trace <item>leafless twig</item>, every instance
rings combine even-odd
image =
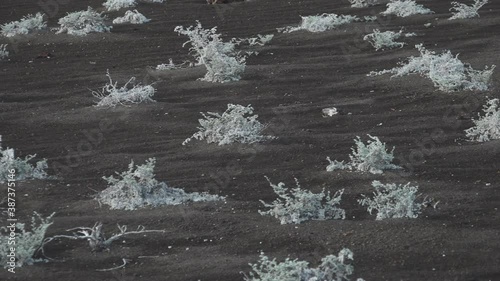
[[[123,263],[122,265],[111,268],[105,269],[97,269],[96,271],[104,272],[106,271],[110,271],[122,268],[124,268],[129,260],[130,262],[131,260],[123,258],[122,259]]]
[[[74,233],[71,235],[58,235],[51,237],[46,238],[43,243],[41,249],[42,254],[44,253],[43,248],[46,244],[56,239],[65,238],[75,240],[84,239],[88,241],[90,247],[93,252],[98,252],[104,250],[109,250],[112,242],[126,235],[135,234],[155,232],[166,232],[163,230],[146,230],[144,226],[138,226],[136,231],[127,231],[127,225],[117,225],[120,232],[116,234],[113,234],[110,238],[106,239],[105,235],[102,229],[103,224],[100,222],[96,222],[93,227],[79,227],[73,228],[66,230]]]

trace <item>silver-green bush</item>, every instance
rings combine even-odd
[[[387,5],[387,10],[381,13],[384,15],[395,15],[401,17],[405,17],[413,15],[422,14],[430,14],[434,12],[427,8],[417,3],[413,0],[391,0]]]
[[[137,4],[136,0],[107,0],[107,1],[103,3],[103,5],[107,10],[108,11],[115,11],[125,8],[135,7]]]
[[[483,91],[487,90],[490,79],[496,66],[487,67],[483,70],[476,70],[459,60],[457,56],[453,56],[449,50],[438,55],[435,52],[425,49],[421,43],[415,46],[420,53],[419,57],[410,56],[407,63],[401,63],[401,66],[388,70],[384,70],[377,72],[372,72],[367,76],[375,76],[389,73],[393,74],[392,77],[399,77],[416,73],[428,78],[433,82],[436,87],[443,91],[448,92],[460,90],[478,90]]]
[[[46,159],[36,162],[34,166],[33,164],[27,163],[37,156],[35,155],[28,155],[23,159],[18,157],[16,158],[14,154],[14,149],[9,148],[3,149],[1,145],[1,135],[0,137],[0,183],[3,183],[10,179],[12,174],[10,171],[14,170],[15,180],[36,179],[45,179],[49,177],[46,171],[48,167]]]
[[[124,16],[116,18],[113,20],[113,24],[123,24],[127,23],[134,24],[142,24],[150,21],[150,19],[146,18],[143,14],[136,10],[130,11],[132,10],[127,10],[129,11],[126,11]]]
[[[430,203],[430,200],[424,200],[424,202],[416,203],[418,188],[417,186],[410,186],[410,182],[404,185],[394,184],[383,184],[378,181],[373,181],[372,185],[375,189],[372,199],[362,194],[363,199],[357,201],[363,206],[367,206],[368,211],[371,215],[375,209],[377,212],[376,220],[380,220],[390,218],[417,218],[422,211],[422,207]]]
[[[265,177],[274,191],[280,197],[272,203],[268,204],[261,200],[260,201],[264,206],[271,209],[267,211],[258,211],[262,215],[270,215],[280,220],[281,224],[290,224],[292,223],[299,224],[304,221],[311,220],[345,219],[345,210],[337,207],[340,203],[344,189],[337,191],[332,198],[329,192],[325,194],[324,189],[319,193],[315,194],[310,191],[301,189],[299,182],[296,178],[296,188],[289,190],[282,181],[276,185],[271,182],[268,177]]]
[[[24,265],[31,265],[36,262],[43,260],[41,259],[36,259],[35,255],[42,246],[46,231],[51,224],[52,226],[52,218],[55,213],[52,213],[49,217],[44,218],[35,211],[31,221],[31,227],[30,231],[27,230],[24,223],[15,223],[16,231],[15,244],[9,243],[10,239],[10,235],[9,234],[11,230],[6,227],[0,228],[2,232],[6,232],[7,234],[0,235],[0,261],[4,266],[15,267],[21,267]],[[11,253],[10,248],[15,246],[15,261],[12,261],[7,255]],[[16,265],[11,266],[10,262],[12,262]]]
[[[135,84],[135,77],[130,78],[124,86],[117,88],[117,82],[113,82],[108,70],[106,75],[110,82],[104,85],[101,90],[96,91],[92,91],[93,96],[99,99],[99,100],[95,106],[98,107],[114,107],[117,105],[126,105],[144,103],[155,102],[152,98],[155,92],[155,88],[151,85],[147,85]]]
[[[338,255],[330,255],[323,257],[318,267],[314,268],[309,268],[309,263],[305,261],[293,260],[288,258],[282,262],[277,262],[275,258],[271,260],[261,252],[259,263],[248,264],[253,268],[249,275],[245,275],[245,281],[338,281],[349,280],[349,276],[354,272],[354,266],[345,263],[349,260],[353,261],[353,253],[349,249],[345,248],[340,251]],[[361,278],[356,281],[363,281]]]
[[[500,118],[499,99],[492,99],[487,101],[487,104],[483,108],[484,116],[479,116],[479,119],[475,120],[473,119],[474,126],[466,130],[465,131],[468,138],[473,141],[483,142],[493,140],[500,139]]]
[[[309,16],[301,16],[302,20],[299,26],[290,26],[283,28],[278,28],[278,32],[289,33],[301,30],[305,30],[311,32],[323,32],[332,29],[334,29],[342,25],[350,23],[354,21],[359,21],[360,19],[358,17],[349,15],[339,15],[332,13],[333,14],[322,13],[324,14]]]
[[[356,147],[352,148],[352,154],[349,155],[350,161],[349,163],[340,162],[336,160],[332,161],[328,156],[327,159],[330,163],[325,170],[332,171],[339,169],[344,169],[355,170],[363,172],[369,172],[375,174],[381,174],[385,170],[401,169],[401,167],[391,163],[394,158],[393,153],[394,147],[392,151],[388,152],[384,143],[381,142],[378,137],[367,135],[371,138],[366,145],[360,140],[360,137],[354,140]]]
[[[483,6],[488,3],[488,0],[475,0],[474,4],[470,6],[467,5],[462,3],[456,2],[452,2],[453,7],[449,9],[451,11],[453,15],[449,19],[449,20],[460,19],[464,19],[476,17],[479,17],[478,10]]]
[[[108,182],[108,187],[98,194],[97,200],[102,203],[109,205],[111,209],[133,210],[149,206],[155,207],[163,205],[176,205],[188,202],[211,201],[224,199],[223,197],[196,192],[192,193],[186,193],[183,189],[169,187],[166,183],[155,180],[154,168],[156,160],[150,157],[143,165],[134,166],[133,160],[128,166],[128,170],[117,174],[119,178],[112,176],[102,178]]]
[[[219,145],[224,145],[236,142],[243,143],[253,143],[275,138],[274,137],[262,135],[262,132],[266,126],[257,120],[258,115],[253,115],[253,108],[249,105],[245,107],[240,105],[228,104],[227,109],[224,113],[220,114],[219,113],[207,112],[207,114],[201,113],[205,119],[199,119],[200,127],[198,127],[199,131],[194,134],[183,142],[184,146],[193,139],[202,140],[206,139],[207,143],[216,143]]]
[[[44,16],[42,13],[38,13],[35,15],[28,15],[24,17],[19,21],[14,21],[1,25],[0,26],[1,34],[6,37],[12,37],[21,34],[26,34],[30,33],[35,30],[40,30],[46,28],[47,24],[44,20]]]
[[[372,33],[365,35],[363,39],[364,41],[368,41],[377,51],[381,49],[387,48],[391,49],[392,48],[400,47],[401,48],[406,44],[403,42],[397,42],[393,40],[399,39],[402,36],[409,36],[414,35],[409,33],[403,35],[403,29],[398,32],[388,31],[382,32],[378,29],[374,29]]]
[[[207,70],[206,76],[200,80],[222,83],[240,80],[246,66],[246,58],[235,50],[235,44],[232,42],[223,42],[220,34],[217,33],[217,28],[208,29],[204,29],[199,21],[196,26],[190,26],[186,28],[178,26],[173,30],[182,35],[188,36],[189,40],[182,45],[184,46],[189,43],[191,46],[190,50],[197,61],[197,65],[204,65]]]
[[[86,11],[82,11],[70,13],[66,16],[59,19],[58,23],[60,26],[56,32],[57,34],[62,33],[66,33],[72,35],[80,36],[84,36],[90,33],[95,32],[109,32],[112,27],[105,24],[106,16],[102,16],[103,12],[99,13],[94,10],[90,7]]]

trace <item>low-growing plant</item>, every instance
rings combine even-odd
[[[108,11],[115,11],[125,8],[135,7],[137,4],[136,0],[107,0],[107,1],[103,3],[103,5],[107,10]]]
[[[9,50],[8,52],[7,47],[9,45],[5,44],[0,44],[0,60],[2,60],[8,57],[9,55]]]
[[[34,15],[28,15],[24,17],[19,21],[13,21],[9,23],[4,24],[0,26],[1,34],[6,37],[12,37],[21,34],[26,34],[30,33],[35,30],[40,30],[46,28],[47,24],[44,20],[44,16],[42,13],[38,13]]]
[[[176,65],[170,57],[168,65],[167,63],[166,65],[165,63],[157,65],[155,69],[158,70],[162,71],[167,70],[173,70],[188,67],[193,67],[194,65],[192,62],[186,61],[182,63]]]
[[[96,91],[92,91],[93,96],[99,99],[99,100],[95,106],[100,107],[114,107],[117,105],[126,105],[144,103],[151,102],[155,102],[152,98],[155,92],[155,88],[151,85],[147,85],[135,84],[135,77],[131,77],[125,85],[121,87],[117,87],[117,82],[113,82],[108,70],[106,75],[109,79],[109,82],[100,90]]]
[[[288,258],[281,262],[277,262],[276,259],[271,259],[262,253],[260,255],[260,260],[254,264],[248,264],[253,268],[247,277],[245,273],[245,281],[338,281],[349,280],[349,276],[353,274],[354,268],[352,265],[345,263],[349,260],[353,261],[353,254],[351,250],[345,248],[340,251],[338,255],[328,255],[324,257],[318,267],[314,268],[310,268],[307,261],[292,260]],[[363,281],[360,277],[357,281]]]
[[[373,193],[373,198],[370,198],[362,194],[363,199],[359,199],[358,202],[363,206],[367,206],[367,209],[370,214],[376,209],[377,213],[376,220],[381,220],[389,218],[417,218],[422,211],[423,207],[428,205],[431,201],[426,199],[422,202],[417,202],[416,200],[418,196],[418,186],[410,186],[410,182],[404,185],[396,184],[383,184],[378,181],[373,181],[372,186],[376,189]]]
[[[387,10],[381,13],[384,15],[395,15],[401,17],[405,17],[418,14],[430,14],[434,12],[427,8],[422,5],[418,4],[413,0],[391,0],[387,5]]]
[[[113,20],[113,24],[122,24],[126,23],[135,24],[141,24],[151,21],[142,14],[136,10],[130,11],[132,10],[128,10],[123,17],[119,17]]]
[[[207,143],[216,143],[219,145],[224,145],[236,142],[243,143],[253,143],[275,138],[274,137],[262,135],[262,132],[266,126],[257,120],[258,115],[253,115],[253,108],[249,105],[245,107],[241,105],[228,104],[227,109],[224,113],[220,114],[211,112],[201,113],[205,119],[199,119],[200,127],[197,128],[200,130],[188,138],[181,144],[185,145],[193,139],[202,140],[206,139]]]
[[[223,197],[196,192],[190,193],[186,193],[183,189],[169,187],[166,183],[157,181],[154,174],[155,158],[150,158],[142,165],[135,166],[133,161],[128,165],[128,170],[117,174],[119,178],[112,176],[102,178],[108,182],[108,187],[97,195],[97,200],[101,203],[109,205],[111,209],[133,210],[144,207],[149,206],[155,207],[163,205],[176,205],[188,202],[214,201],[223,199]]]
[[[263,46],[268,43],[273,39],[274,35],[272,34],[265,35],[257,34],[257,37],[243,38],[234,38],[230,41],[236,45],[244,44],[245,43],[249,45],[250,46]]]
[[[289,33],[301,30],[306,30],[310,32],[322,32],[339,27],[339,26],[347,24],[356,21],[360,20],[358,17],[349,15],[339,15],[332,13],[331,14],[323,13],[323,14],[311,16],[301,16],[302,20],[300,26],[290,26],[283,28],[278,28],[278,32]]]
[[[410,56],[407,63],[399,63],[402,65],[389,70],[385,70],[377,72],[372,72],[367,76],[372,76],[381,75],[389,73],[393,74],[392,77],[398,77],[415,73],[419,74],[430,79],[436,87],[443,91],[448,92],[460,90],[478,90],[483,91],[487,90],[490,79],[496,66],[485,67],[485,70],[475,70],[469,65],[467,65],[458,59],[458,56],[453,56],[449,50],[438,55],[434,52],[426,49],[420,44],[415,46],[420,53],[419,57]]]
[[[500,139],[500,118],[499,99],[491,99],[487,101],[487,104],[483,108],[484,116],[479,115],[479,119],[475,120],[472,120],[475,126],[465,130],[467,137],[472,141],[484,142],[492,140]]]
[[[351,7],[356,8],[360,8],[372,6],[378,4],[378,0],[349,0],[350,4],[351,2]]]
[[[35,155],[28,155],[23,159],[18,157],[16,158],[14,153],[14,149],[10,148],[3,149],[1,145],[1,135],[0,138],[0,183],[3,183],[9,180],[41,179],[45,179],[50,178],[49,177],[46,171],[48,167],[46,159],[36,162],[34,166],[28,162],[37,156]],[[14,170],[14,174],[10,172]]]
[[[451,11],[453,15],[449,19],[449,20],[460,19],[464,19],[476,17],[479,17],[478,10],[483,6],[488,3],[488,0],[475,0],[473,5],[469,6],[465,4],[457,2],[452,2],[453,7],[449,10]]]
[[[95,32],[109,32],[112,27],[105,24],[106,16],[102,16],[103,12],[99,13],[95,11],[90,7],[85,11],[81,11],[77,12],[69,13],[64,17],[59,19],[58,23],[60,26],[56,31],[57,34],[62,33],[66,33],[72,35],[80,36],[84,36],[90,33]]]
[[[319,193],[315,194],[310,191],[302,189],[297,179],[295,179],[296,183],[296,188],[289,190],[282,181],[276,185],[271,182],[268,177],[265,177],[274,191],[279,197],[269,205],[262,200],[259,201],[266,207],[271,209],[267,211],[258,211],[262,215],[270,215],[280,220],[281,224],[290,224],[292,223],[299,224],[304,221],[312,220],[345,219],[345,210],[337,207],[340,203],[342,195],[344,191],[343,189],[336,192],[332,198],[329,192],[325,194],[324,189]]]
[[[240,80],[246,66],[246,57],[235,50],[235,44],[231,42],[223,42],[220,34],[217,33],[217,28],[208,29],[204,29],[198,20],[197,25],[185,28],[182,26],[178,26],[173,30],[182,35],[188,36],[189,40],[182,45],[184,46],[189,43],[191,46],[190,51],[197,61],[196,65],[204,65],[207,70],[206,75],[201,80],[205,81],[222,83]]]
[[[328,156],[327,159],[330,163],[325,170],[332,171],[340,169],[344,169],[355,170],[363,172],[369,172],[373,174],[381,174],[385,170],[401,169],[401,167],[391,163],[394,158],[393,154],[394,148],[389,152],[387,151],[385,143],[383,143],[378,139],[380,138],[367,135],[372,139],[367,141],[367,146],[362,142],[358,136],[355,140],[354,139],[356,147],[352,148],[352,154],[349,155],[350,161],[349,163],[340,162],[336,160],[332,161]]]
[[[412,34],[408,33],[404,34],[402,29],[398,32],[388,31],[382,32],[378,29],[374,29],[372,33],[365,35],[363,39],[364,41],[368,41],[377,51],[381,49],[387,48],[391,49],[392,48],[400,47],[401,48],[406,44],[403,42],[397,42],[393,40],[399,39],[402,35],[407,37]]]
[[[31,228],[29,232],[24,223],[15,223],[15,227],[11,226],[7,227],[1,227],[0,231],[7,233],[0,235],[0,261],[4,266],[8,266],[10,268],[21,267],[24,265],[31,265],[36,262],[43,261],[43,259],[38,259],[35,257],[38,251],[43,245],[43,241],[47,230],[50,225],[52,225],[52,219],[55,213],[52,214],[45,218],[36,212],[35,212],[31,219]],[[15,257],[10,256],[12,247],[15,247]],[[12,238],[11,233],[16,233],[15,238]],[[16,244],[11,244],[13,240]]]

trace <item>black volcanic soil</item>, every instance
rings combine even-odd
[[[0,62],[0,124],[3,146],[16,148],[18,157],[37,153],[37,159],[46,158],[56,179],[17,182],[18,218],[27,223],[33,211],[46,215],[57,212],[47,235],[63,234],[65,229],[102,222],[108,234],[117,231],[116,224],[143,225],[148,229],[165,229],[166,233],[128,236],[114,244],[110,252],[91,253],[85,241],[62,240],[46,246],[46,255],[58,260],[17,269],[17,274],[1,271],[0,280],[47,280],[98,281],[117,280],[230,281],[241,280],[261,251],[280,260],[290,257],[305,260],[316,266],[322,257],[347,247],[354,252],[354,277],[368,280],[500,280],[500,141],[473,143],[465,140],[464,133],[487,99],[500,96],[497,91],[500,71],[493,73],[491,91],[442,93],[428,79],[417,76],[390,79],[386,76],[366,77],[370,71],[392,68],[402,59],[418,53],[413,46],[419,43],[434,51],[450,50],[478,70],[492,64],[500,65],[500,2],[492,1],[480,10],[480,18],[448,21],[450,1],[418,1],[436,13],[402,18],[384,17],[378,22],[358,22],[325,33],[298,32],[278,35],[276,28],[300,23],[300,15],[331,13],[365,16],[385,11],[384,5],[360,9],[350,8],[348,1],[257,0],[226,5],[207,5],[204,0],[169,0],[163,4],[140,4],[137,9],[152,20],[148,24],[115,26],[110,33],[76,37],[45,32],[10,39],[0,37],[0,43],[8,43],[11,53],[9,60]],[[187,40],[172,31],[178,25],[191,26],[199,19],[205,28],[217,26],[225,38],[274,33],[276,37],[255,56],[250,58],[242,80],[234,83],[217,84],[195,80],[205,75],[202,68],[185,69],[170,73],[156,73],[149,68],[173,58],[176,63],[191,58],[182,44]],[[200,203],[134,211],[112,211],[92,198],[107,185],[101,178],[126,169],[130,160],[140,163],[151,157],[157,157],[156,178],[189,191],[204,191],[227,196],[227,203]],[[265,174],[275,183],[282,181],[292,188],[295,176],[304,187],[318,193],[323,187],[332,192],[345,188],[342,206],[347,211],[347,219],[340,221],[312,221],[297,225],[280,225],[276,219],[259,215],[260,199],[270,202],[276,197],[265,179]],[[185,146],[180,144],[195,132],[202,111],[223,112],[228,103],[252,104],[261,121],[270,124],[266,132],[279,138],[262,144],[221,146],[194,141]],[[436,208],[427,208],[418,219],[392,219],[377,221],[355,202],[361,195],[370,193],[372,180],[417,184],[421,193],[440,201]],[[356,135],[367,141],[367,134],[377,136],[394,150],[397,161],[405,170],[376,175],[347,172],[326,172],[327,158],[347,160]],[[90,91],[105,85],[107,68],[115,80],[124,83],[133,75],[146,84],[154,82],[156,103],[106,109],[93,108],[95,100]],[[403,39],[408,43],[404,48],[377,52],[361,38],[375,28],[398,31],[402,27],[418,36]],[[34,0],[2,0],[0,6],[0,23],[6,23],[43,10]],[[50,6],[49,27],[56,27],[58,17],[90,6],[101,9],[102,1],[64,1],[56,7]],[[322,118],[321,108],[336,106],[344,114],[329,118]],[[95,271],[121,264],[122,257],[131,260],[125,269],[106,272]],[[110,18],[122,15],[122,11],[110,13]],[[45,52],[52,54],[51,58],[42,58]]]

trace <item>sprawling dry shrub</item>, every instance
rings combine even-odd
[[[351,7],[356,8],[360,8],[367,7],[378,4],[378,0],[349,0],[350,4],[351,2]]]
[[[137,4],[136,0],[107,0],[107,1],[103,3],[103,5],[107,10],[108,11],[115,11],[125,8],[135,7]]]
[[[35,15],[28,15],[24,17],[19,21],[14,21],[1,25],[0,26],[1,34],[6,37],[12,37],[21,34],[27,34],[35,30],[40,30],[46,28],[47,24],[44,20],[44,16],[42,13],[38,13]]]
[[[499,99],[492,99],[487,101],[487,104],[483,107],[484,116],[479,116],[479,119],[475,120],[473,119],[474,126],[466,130],[465,131],[468,138],[473,141],[483,142],[493,140],[500,139],[500,118]]]
[[[10,235],[11,229],[5,227],[1,227],[0,230],[7,234],[0,235],[0,261],[4,266],[15,267],[20,267],[24,265],[31,265],[34,263],[43,260],[35,258],[37,252],[42,246],[46,231],[51,224],[52,226],[52,218],[55,213],[52,214],[45,218],[44,218],[35,211],[31,219],[31,230],[27,230],[24,223],[16,223],[15,226],[16,235],[15,240],[15,244],[11,243]],[[15,256],[13,262],[14,266],[10,266],[11,258],[7,255],[11,253],[10,247],[15,247]]]
[[[29,163],[37,155],[28,155],[23,159],[15,156],[14,149],[10,148],[3,149],[1,143],[1,135],[0,138],[0,183],[3,183],[9,180],[41,179],[45,179],[50,178],[49,177],[46,171],[48,167],[47,162],[45,159],[37,162],[33,165]],[[11,173],[12,170],[15,173]],[[11,176],[14,175],[14,178]]]
[[[421,212],[423,207],[429,204],[430,200],[423,199],[425,200],[422,202],[417,202],[416,200],[418,196],[418,186],[410,186],[410,182],[404,185],[396,184],[383,184],[378,181],[373,181],[372,185],[375,189],[372,199],[362,194],[363,199],[357,201],[363,206],[367,206],[368,211],[371,215],[375,209],[377,212],[376,220],[380,220],[390,218],[417,218]]]
[[[338,255],[330,255],[323,257],[318,267],[314,268],[309,268],[309,263],[305,261],[293,260],[288,258],[282,262],[277,262],[275,258],[271,260],[261,252],[259,263],[249,264],[253,271],[249,273],[249,276],[245,275],[245,281],[344,281],[348,281],[354,270],[353,266],[345,263],[349,260],[353,261],[353,253],[349,249],[345,248],[340,251]],[[360,277],[357,281],[364,281]]]
[[[387,10],[381,13],[384,15],[395,15],[401,17],[405,17],[413,15],[422,14],[430,14],[434,12],[427,8],[417,3],[413,0],[391,0],[387,5]]]
[[[109,32],[112,27],[105,24],[106,17],[102,15],[103,12],[99,13],[95,11],[90,7],[86,11],[82,11],[70,13],[66,16],[59,19],[58,24],[61,26],[57,29],[56,33],[66,33],[72,35],[80,36],[84,36],[90,33],[95,32]]]
[[[449,9],[451,11],[453,15],[449,19],[449,20],[460,19],[464,19],[476,17],[479,17],[478,10],[483,6],[488,3],[488,0],[475,0],[474,4],[470,6],[467,5],[462,3],[456,2],[452,2],[453,7]]]
[[[311,16],[301,16],[302,20],[299,26],[290,26],[283,28],[278,28],[279,32],[287,33],[296,32],[294,31],[304,30],[312,32],[322,32],[339,27],[339,26],[347,24],[356,21],[360,20],[358,17],[349,15],[343,15],[331,14],[323,13],[323,14]]]
[[[111,209],[133,210],[149,206],[155,207],[163,205],[176,205],[188,202],[211,201],[224,199],[216,195],[210,195],[206,193],[186,193],[183,189],[169,187],[166,183],[157,181],[154,174],[155,158],[149,158],[144,165],[134,166],[133,160],[129,165],[128,170],[118,174],[119,178],[112,176],[102,178],[108,182],[108,187],[98,195],[97,200],[102,203],[109,205]]]
[[[136,10],[130,11],[132,10],[128,10],[123,17],[119,17],[113,20],[113,24],[123,24],[127,23],[136,24],[141,24],[151,21],[142,14]]]
[[[327,159],[330,163],[325,170],[332,171],[340,169],[344,169],[355,170],[363,172],[369,172],[375,174],[381,174],[385,170],[401,169],[401,167],[391,163],[394,158],[393,153],[394,147],[391,153],[387,151],[385,144],[380,141],[379,138],[368,135],[372,139],[368,141],[366,146],[358,136],[355,140],[356,147],[352,148],[352,154],[348,156],[351,158],[349,163],[340,162],[336,160],[332,161],[328,156]]]
[[[258,115],[253,115],[253,108],[249,105],[245,107],[241,105],[228,104],[227,109],[224,113],[220,114],[211,112],[201,113],[205,119],[199,119],[200,127],[198,127],[199,131],[194,134],[183,142],[183,146],[193,139],[202,140],[206,139],[207,143],[216,143],[219,145],[224,145],[236,142],[243,143],[254,143],[274,138],[274,137],[261,135],[266,126],[257,120]]]
[[[196,26],[190,26],[186,28],[178,26],[173,30],[182,35],[188,36],[189,40],[182,45],[184,46],[189,43],[191,46],[190,50],[197,61],[196,65],[204,65],[208,71],[202,80],[212,82],[217,82],[222,83],[240,80],[246,66],[246,57],[235,50],[235,44],[232,42],[223,42],[220,34],[217,33],[217,28],[208,29],[204,29],[199,21]]]
[[[337,191],[332,198],[329,192],[325,194],[324,189],[319,193],[315,194],[310,191],[302,189],[297,179],[295,179],[296,183],[296,188],[290,190],[286,188],[284,183],[281,182],[276,185],[271,182],[267,176],[266,178],[270,185],[279,197],[273,203],[268,204],[261,200],[259,201],[271,210],[258,212],[262,215],[270,215],[280,220],[281,224],[290,224],[292,223],[299,224],[304,221],[311,220],[345,219],[345,211],[337,207],[340,203],[344,189]]]
[[[457,56],[453,56],[449,50],[438,55],[434,52],[426,49],[420,44],[415,46],[420,53],[420,57],[409,57],[407,63],[401,63],[401,66],[388,70],[384,70],[377,72],[370,72],[369,76],[383,75],[389,73],[393,74],[392,77],[398,77],[415,73],[431,79],[435,86],[441,90],[448,92],[460,90],[477,90],[484,91],[488,89],[488,85],[495,66],[487,67],[483,70],[475,70],[469,65],[467,65],[460,61]]]
[[[100,90],[96,91],[92,91],[93,96],[99,99],[96,105],[98,107],[114,107],[117,105],[126,105],[144,103],[151,102],[155,102],[152,98],[155,92],[155,88],[151,85],[147,85],[135,84],[135,77],[130,78],[128,82],[122,87],[117,87],[117,82],[113,82],[108,70],[106,77],[107,76],[109,78],[109,82]]]
[[[368,41],[377,51],[381,49],[387,48],[391,49],[392,48],[400,47],[401,48],[406,44],[403,42],[398,42],[393,40],[399,39],[402,35],[406,37],[414,36],[414,33],[408,33],[404,34],[402,29],[398,32],[388,31],[382,32],[378,29],[374,29],[372,33],[365,35],[363,39],[364,41]]]

